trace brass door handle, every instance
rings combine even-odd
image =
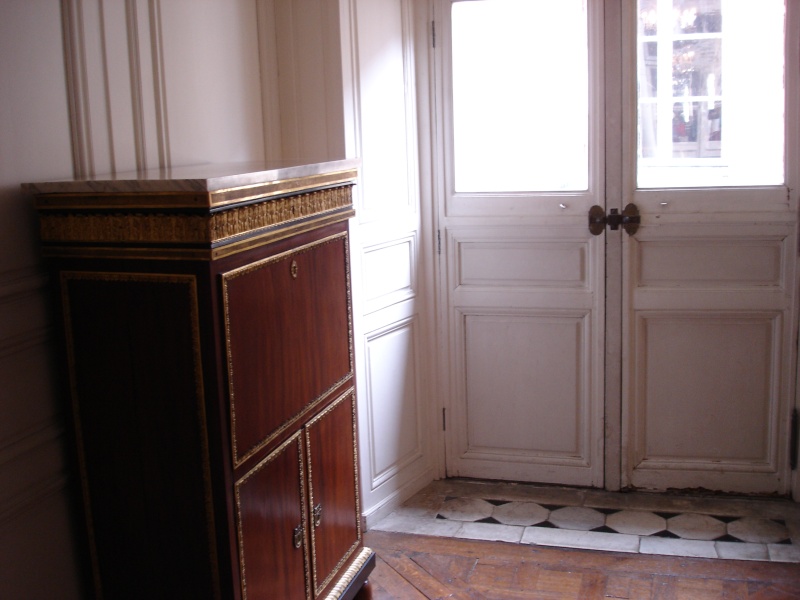
[[[596,205],[592,206],[589,211],[589,230],[592,235],[600,235],[607,225],[611,230],[618,230],[621,224],[628,235],[634,235],[638,230],[641,220],[638,208],[635,204],[629,203],[623,210],[622,214],[619,214],[618,209],[612,208],[607,216],[603,207]]]

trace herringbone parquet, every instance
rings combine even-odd
[[[416,599],[495,600],[588,600],[598,598],[636,600],[694,600],[719,599],[742,600],[775,600],[800,599],[800,567],[796,564],[686,558],[549,548],[528,545],[466,540],[373,531],[365,534],[365,544],[377,551],[378,561],[368,584],[357,600]]]

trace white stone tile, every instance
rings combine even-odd
[[[446,518],[461,521],[478,521],[490,517],[495,506],[484,500],[476,498],[454,498],[443,503],[439,510],[439,514]]]
[[[521,541],[526,544],[552,546],[633,553],[639,552],[639,537],[630,535],[599,532],[570,530],[536,527],[526,527]]]
[[[495,507],[492,513],[492,517],[501,523],[509,525],[528,526],[540,523],[548,519],[551,512],[536,503],[530,502],[509,502],[509,503]]]
[[[612,529],[620,533],[638,535],[651,535],[657,532],[665,530],[667,525],[665,519],[651,512],[626,510],[606,516],[606,525]]]
[[[436,536],[443,537],[454,537],[456,533],[462,524],[461,522],[442,519],[413,517],[400,515],[393,513],[381,521],[371,528],[373,530]]]
[[[760,543],[777,543],[789,538],[790,536],[788,529],[784,526],[772,520],[750,517],[747,517],[728,523],[727,528],[729,534],[737,538],[747,542]]]
[[[461,523],[461,527],[456,532],[454,537],[465,539],[499,541],[515,543],[519,543],[525,528],[521,526],[507,525],[487,523]]]
[[[766,544],[752,543],[722,542],[715,542],[715,546],[719,558],[728,559],[765,561],[769,561],[769,554]]]
[[[667,527],[669,531],[685,539],[698,540],[713,540],[726,534],[726,528],[725,523],[708,515],[689,513],[685,513],[667,520]]]
[[[603,526],[605,522],[605,515],[594,509],[582,507],[566,507],[555,510],[551,512],[548,520],[553,524],[565,529],[588,531],[595,528]]]
[[[679,556],[713,558],[718,558],[714,542],[708,541],[675,539],[655,537],[642,537],[640,543],[639,551],[644,554],[649,554]]]
[[[793,544],[789,545],[779,544],[767,544],[771,562],[787,562],[796,563],[800,562],[800,547]]]

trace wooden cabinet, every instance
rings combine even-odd
[[[351,160],[253,171],[174,174],[170,177],[30,184],[40,216],[43,250],[50,264],[63,334],[65,381],[71,402],[92,582],[97,598],[234,598],[238,600],[353,598],[374,565],[374,554],[362,544],[358,482],[356,413],[347,219],[353,214],[351,195],[357,168]]]

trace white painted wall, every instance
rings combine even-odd
[[[28,199],[19,194],[19,183],[26,180],[70,176],[72,171],[69,125],[61,40],[61,20],[58,2],[5,1],[0,10],[0,577],[0,596],[11,598],[80,598],[80,593],[65,489],[67,484],[61,447],[64,425],[55,400],[51,354],[51,333],[44,293],[45,280],[40,271],[33,213]]]
[[[198,164],[301,158],[312,162],[352,155],[363,159],[362,179],[356,193],[358,215],[352,224],[357,373],[361,408],[362,508],[373,521],[437,476],[432,434],[438,422],[432,397],[432,318],[424,297],[429,297],[431,242],[422,233],[428,215],[421,207],[417,160],[414,36],[421,31],[411,8],[427,4],[411,0],[21,0],[6,0],[0,7],[0,413],[0,597],[81,599],[77,543],[69,513],[69,485],[64,456],[68,424],[56,390],[54,328],[47,308],[47,282],[40,265],[32,200],[19,192],[22,182]]]
[[[82,598],[76,539],[69,513],[68,486],[63,447],[67,422],[58,398],[53,357],[55,353],[54,331],[47,305],[46,280],[41,270],[32,200],[20,194],[22,182],[210,162],[262,161],[267,148],[278,147],[265,133],[263,114],[275,103],[276,89],[261,85],[260,40],[271,37],[260,3],[254,0],[69,0],[55,1],[5,0],[0,7],[0,597],[20,599],[58,598],[65,600]]]

